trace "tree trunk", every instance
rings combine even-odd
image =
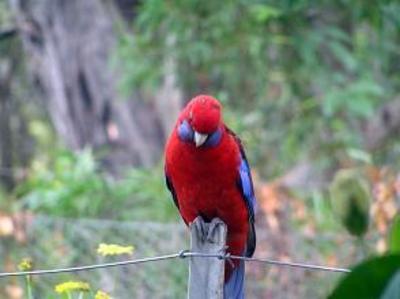
[[[0,134],[0,181],[8,191],[12,190],[25,173],[24,168],[28,165],[33,154],[34,143],[29,131],[27,122],[30,120],[30,107],[26,102],[26,95],[32,96],[29,92],[29,88],[21,75],[23,63],[21,44],[16,35],[17,31],[16,29],[2,31],[9,32],[5,35],[0,35]]]
[[[110,57],[116,44],[116,32],[113,25],[121,18],[113,1],[91,0],[9,0],[16,16],[19,30],[29,62],[31,71],[37,83],[43,91],[43,95],[52,122],[57,133],[68,147],[75,150],[90,146],[105,153],[104,162],[107,167],[116,170],[128,165],[152,166],[160,157],[165,137],[164,126],[156,105],[138,98],[126,100],[116,91],[118,75],[110,66]]]
[[[13,147],[11,127],[11,109],[10,86],[10,81],[12,76],[13,62],[11,59],[1,64],[0,75],[0,148],[0,180],[7,190],[11,190],[15,185],[13,169]]]

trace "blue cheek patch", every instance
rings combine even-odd
[[[194,142],[194,132],[192,128],[189,123],[185,120],[178,126],[177,132],[180,140],[186,142]],[[217,146],[220,142],[222,137],[222,129],[220,128],[211,134],[210,134],[206,141],[203,145],[205,147],[213,147]]]
[[[213,147],[217,146],[220,142],[222,137],[222,129],[218,128],[220,129],[218,129],[210,135],[209,136],[204,144],[205,147]]]
[[[185,142],[192,142],[194,138],[194,131],[186,120],[185,120],[179,125],[178,130],[178,135],[180,139],[181,140]]]

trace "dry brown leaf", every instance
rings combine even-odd
[[[398,174],[395,180],[394,185],[394,189],[396,193],[397,196],[400,197],[400,174]]]
[[[14,236],[16,241],[20,243],[26,243],[27,239],[26,228],[29,227],[34,219],[33,213],[26,211],[23,212],[20,212],[13,215],[13,218],[15,226],[15,231]]]
[[[13,284],[8,284],[10,285],[6,285],[5,289],[5,293],[9,296],[6,298],[13,299],[19,299],[23,297],[23,290],[20,286]]]
[[[383,254],[387,249],[387,247],[386,240],[384,238],[380,238],[377,243],[376,245],[376,249],[379,254]]]
[[[301,221],[306,219],[308,215],[307,214],[307,209],[305,204],[304,201],[300,200],[296,200],[291,202],[293,207],[293,211],[294,213],[293,215],[294,219],[299,220]]]
[[[5,215],[0,215],[0,237],[5,237],[13,235],[15,228],[11,216]]]
[[[313,223],[308,223],[303,227],[303,231],[304,237],[311,239],[314,239],[316,236],[316,231],[315,227]]]
[[[326,258],[326,261],[327,265],[331,267],[335,267],[338,266],[338,259],[335,255],[331,254]]]

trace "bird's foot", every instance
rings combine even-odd
[[[218,229],[219,225],[220,226],[225,224],[218,218],[213,218],[211,222],[209,224],[208,222],[208,227],[206,239],[208,242],[213,243],[218,242],[218,240],[217,240],[219,236],[215,234],[217,234],[219,230]]]
[[[191,224],[191,226],[193,226],[195,230],[197,235],[202,242],[204,242],[206,239],[208,229],[208,225],[203,219],[201,216],[197,216]]]
[[[206,242],[213,243],[211,244],[220,242],[220,239],[223,238],[223,229],[220,227],[225,225],[219,218],[215,218],[209,223],[205,222],[201,216],[197,216],[191,224],[193,227],[197,235],[198,239],[202,241],[204,243]]]

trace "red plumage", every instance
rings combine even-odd
[[[218,216],[227,226],[227,238],[228,252],[234,255],[243,255],[247,245],[251,223],[249,222],[250,212],[244,196],[237,183],[239,179],[239,169],[242,157],[242,151],[239,139],[223,124],[221,113],[221,106],[218,101],[209,96],[202,95],[193,99],[183,110],[167,143],[165,153],[165,167],[167,178],[173,186],[173,194],[180,213],[186,224],[190,224],[197,216],[202,216],[207,222]],[[221,134],[218,146],[198,147],[193,142],[183,141],[178,132],[178,127],[186,120],[190,126],[196,132],[207,134],[220,130]],[[227,268],[227,278],[231,269]],[[239,264],[235,259],[234,264]]]

